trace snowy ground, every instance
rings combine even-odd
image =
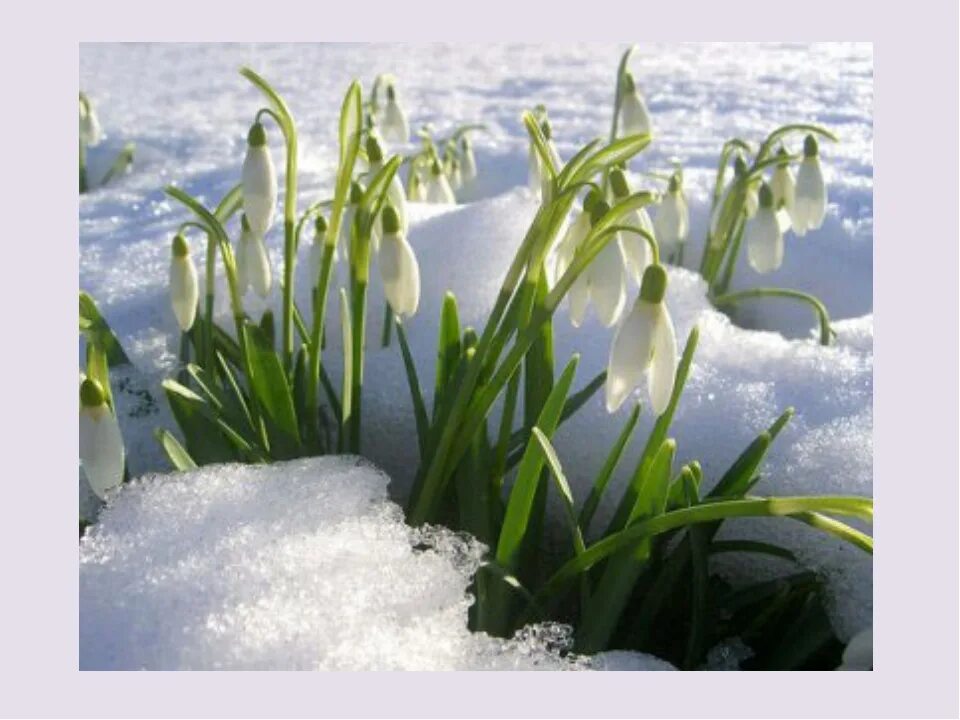
[[[130,392],[124,427],[134,474],[168,467],[149,434],[155,426],[175,427],[157,386],[175,365],[176,327],[165,295],[170,238],[186,214],[165,198],[160,188],[172,181],[213,204],[238,180],[247,129],[260,102],[257,93],[235,70],[248,63],[277,85],[300,123],[302,204],[328,196],[335,158],[335,120],[342,94],[352,77],[368,83],[379,72],[395,73],[414,127],[432,121],[440,132],[462,122],[485,121],[491,132],[475,136],[480,178],[457,208],[413,207],[411,241],[420,259],[423,282],[421,311],[408,326],[421,376],[431,376],[439,301],[447,288],[457,293],[464,322],[480,327],[510,258],[534,211],[534,200],[526,189],[526,140],[518,115],[541,102],[550,112],[560,153],[565,157],[609,128],[614,73],[623,47],[611,46],[194,46],[83,45],[80,85],[96,102],[109,142],[91,151],[91,165],[103,164],[125,140],[138,144],[136,167],[119,184],[80,198],[80,287],[94,296],[142,374],[129,382],[153,393],[156,403]],[[684,45],[642,46],[632,65],[653,116],[657,138],[631,170],[665,170],[674,156],[684,163],[693,220],[688,265],[698,261],[707,212],[707,195],[721,142],[735,135],[754,142],[784,122],[815,122],[830,126],[842,142],[821,145],[830,203],[824,227],[800,240],[788,235],[785,263],[773,276],[758,276],[744,264],[732,287],[776,284],[819,294],[831,312],[840,336],[834,348],[820,348],[812,338],[809,310],[773,302],[743,308],[735,325],[707,304],[697,274],[673,268],[668,299],[681,340],[695,323],[701,330],[700,349],[673,428],[682,459],[699,458],[713,480],[754,436],[790,404],[798,413],[772,450],[759,491],[775,494],[826,492],[872,495],[873,359],[872,278],[872,52],[863,45]],[[398,349],[378,349],[381,296],[374,282],[364,420],[369,423],[364,451],[392,476],[391,493],[402,496],[416,466],[410,407]],[[872,574],[870,558],[791,522],[741,524],[739,535],[770,533],[830,575],[836,628],[843,639],[872,621]],[[600,397],[558,433],[557,446],[579,500],[623,419],[607,418]],[[558,360],[580,351],[579,385],[603,369],[611,334],[592,319],[574,332],[563,311],[555,321]],[[281,261],[281,232],[275,229],[267,239],[276,272]],[[283,167],[278,130],[270,138],[278,166]],[[638,435],[653,423],[646,411]],[[337,373],[336,346],[327,355]]]

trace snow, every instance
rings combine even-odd
[[[95,297],[160,407],[155,415],[122,416],[125,439],[144,449],[136,473],[168,469],[150,434],[156,426],[174,428],[158,385],[175,367],[178,333],[165,291],[170,239],[186,214],[161,193],[163,184],[175,182],[212,205],[238,180],[246,133],[261,99],[236,70],[248,63],[277,85],[300,123],[301,206],[329,196],[335,157],[335,115],[349,80],[359,76],[367,87],[379,71],[396,74],[413,129],[431,121],[441,134],[457,123],[483,121],[490,130],[473,138],[480,177],[455,207],[410,205],[410,239],[420,261],[422,288],[420,310],[407,327],[421,379],[432,378],[437,319],[444,291],[452,289],[459,299],[462,323],[479,328],[492,305],[500,280],[535,211],[535,200],[526,189],[527,145],[519,114],[539,102],[547,105],[560,154],[567,158],[585,141],[608,132],[614,74],[623,47],[610,45],[544,46],[456,45],[435,46],[82,45],[81,86],[95,101],[109,140],[91,151],[91,163],[129,139],[138,143],[136,166],[120,183],[80,198],[80,287]],[[685,255],[688,268],[699,261],[719,146],[734,135],[756,143],[779,124],[796,121],[826,123],[841,139],[820,144],[830,203],[823,227],[801,239],[788,234],[782,269],[762,277],[742,263],[731,288],[777,285],[806,290],[822,298],[833,316],[839,339],[829,349],[816,345],[810,309],[782,300],[745,303],[736,310],[735,323],[709,306],[696,273],[672,267],[667,299],[681,343],[695,323],[701,330],[699,350],[673,426],[681,461],[697,458],[712,483],[754,436],[790,405],[798,412],[771,449],[757,493],[872,493],[873,365],[872,206],[872,52],[869,45],[644,44],[631,65],[646,97],[658,137],[631,167],[633,185],[651,185],[639,172],[667,170],[675,156],[684,163],[692,236]],[[391,475],[391,495],[403,497],[417,464],[410,402],[398,348],[379,349],[382,292],[376,279],[371,285],[363,452]],[[832,617],[842,640],[872,623],[872,564],[869,556],[794,522],[737,522],[734,533],[781,541],[829,578]],[[599,396],[557,433],[556,443],[577,500],[582,500],[628,410],[608,418]],[[570,326],[565,306],[555,318],[556,356],[561,365],[572,352],[582,353],[577,386],[604,368],[612,333],[590,317],[578,331]],[[594,525],[603,527],[653,421],[647,409]],[[266,238],[276,278],[280,274],[282,234],[278,226]],[[338,333],[331,333],[325,359],[334,378],[339,375]],[[279,169],[283,159],[279,131],[270,126],[267,137]],[[203,248],[196,236],[190,238],[198,264]],[[226,304],[219,304],[220,320],[230,327]]]
[[[342,456],[299,460],[267,466],[221,465],[176,475],[148,475],[112,494],[98,523],[80,543],[80,669],[525,670],[673,670],[669,663],[638,653],[607,654],[593,659],[569,654],[570,628],[546,624],[526,628],[510,641],[467,630],[468,585],[484,550],[476,541],[440,528],[412,529],[403,522],[401,509],[386,497],[387,476],[360,457]]]

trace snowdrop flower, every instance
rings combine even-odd
[[[718,202],[712,211],[710,225],[710,236],[714,245],[720,244],[723,238],[731,228],[729,224],[731,220],[730,216],[726,217],[726,221],[721,228],[720,222],[723,214],[723,209],[730,195],[748,172],[746,163],[742,156],[738,155],[734,164],[734,177],[726,186]],[[758,189],[754,183],[747,187],[741,212],[745,212],[747,217],[752,217],[758,209]]]
[[[106,402],[105,394],[100,384],[92,378],[85,378],[80,386],[79,441],[79,453],[81,462],[90,487],[99,498],[105,499],[107,491],[120,485],[123,479],[124,465],[124,448],[118,421]]]
[[[818,156],[818,143],[812,135],[807,135],[804,144],[804,157],[797,172],[793,215],[794,231],[798,236],[804,236],[808,230],[818,229],[822,224],[826,210],[826,190]]]
[[[843,652],[841,665],[836,669],[841,671],[868,670],[873,670],[873,644],[871,627],[860,632],[852,638]]]
[[[426,202],[437,204],[455,204],[456,200],[447,178],[438,162],[434,160],[431,167],[429,179],[427,181],[425,191]]]
[[[469,183],[476,178],[477,174],[476,162],[473,150],[468,138],[464,136],[461,140],[462,175],[463,183],[465,184]]]
[[[641,235],[634,233],[621,233],[620,239],[627,270],[636,283],[640,284],[645,270],[652,260],[652,255],[648,241]],[[624,219],[624,224],[644,231],[656,239],[654,226],[645,208],[641,207],[628,213]],[[621,200],[631,194],[623,169],[615,168],[610,174],[611,186],[615,200]]]
[[[408,198],[410,202],[426,202],[425,186],[420,173],[416,169],[411,169],[411,173],[409,187]]]
[[[339,258],[341,252],[350,253],[352,232],[357,209],[362,201],[363,189],[359,182],[353,181],[351,185],[349,197],[342,214],[337,243],[335,247],[336,258]]]
[[[760,200],[760,207],[756,215],[748,221],[745,230],[745,240],[747,248],[748,259],[752,267],[759,273],[765,273],[773,271],[779,268],[783,259],[784,245],[782,231],[773,204],[773,195],[769,186],[764,182],[759,192]]]
[[[387,196],[389,201],[394,207],[400,219],[400,224],[404,233],[407,229],[406,195],[397,173],[395,172],[387,189]],[[383,167],[383,154],[381,146],[375,136],[369,135],[366,144],[371,180]],[[372,234],[372,240],[375,250],[379,241],[381,232],[379,223],[375,223]]]
[[[395,208],[387,203],[382,212],[383,233],[378,256],[378,263],[386,297],[394,313],[403,317],[409,317],[415,314],[418,307],[420,292],[420,279],[418,262],[410,245],[405,237]]]
[[[276,171],[266,141],[265,127],[260,123],[255,121],[248,134],[248,146],[242,169],[242,186],[243,208],[254,234],[259,237],[263,237],[272,225],[278,194]]]
[[[671,177],[667,193],[661,200],[660,204],[656,211],[653,224],[658,242],[663,249],[670,252],[687,241],[689,233],[689,213],[687,203],[682,188],[682,179],[678,172]]]
[[[245,213],[241,218],[241,232],[238,242],[236,253],[236,271],[239,294],[243,296],[250,287],[261,297],[265,298],[269,293],[272,282],[271,267],[263,238],[254,233]]]
[[[197,271],[189,251],[189,247],[185,238],[181,234],[177,234],[174,238],[172,246],[172,254],[169,277],[171,304],[179,326],[183,332],[188,331],[194,324],[199,296]]]
[[[639,383],[644,372],[648,372],[648,386],[652,408],[657,416],[667,409],[673,389],[677,365],[677,347],[674,327],[664,301],[667,284],[667,274],[662,265],[649,265],[645,271],[639,295],[632,309],[616,332],[610,351],[605,390],[607,411],[612,413],[618,409],[626,398]]]
[[[795,183],[793,175],[789,167],[789,155],[782,146],[777,153],[780,161],[777,165],[772,176],[770,185],[773,195],[773,201],[781,231],[786,232],[793,224],[793,215],[795,203]]]
[[[383,110],[380,125],[384,139],[397,144],[404,144],[409,140],[410,132],[407,118],[397,99],[394,85],[390,83],[386,89],[387,100]]]
[[[549,199],[549,174],[545,169],[532,139],[529,146],[528,164],[529,174],[528,172],[529,187],[535,191],[539,190],[545,200]],[[552,138],[552,129],[548,120],[544,119],[541,123],[541,128],[547,151],[554,165],[558,170],[562,168],[563,164]]]
[[[599,319],[605,327],[611,327],[620,317],[624,308],[626,297],[626,280],[625,263],[619,237],[615,236],[606,243],[601,251],[579,275],[569,290],[570,318],[574,327],[579,327],[585,315],[587,307],[592,300]],[[609,209],[609,205],[602,199],[598,199],[592,206],[589,212],[591,227],[597,223]]]
[[[582,209],[568,226],[563,236],[550,251],[545,265],[548,285],[553,288],[569,267],[573,260],[576,252],[591,230],[590,209],[599,197],[595,190],[591,190],[584,198]]]
[[[627,71],[624,76],[620,112],[620,137],[638,134],[650,134],[652,127],[647,107],[631,73]]]
[[[88,146],[95,146],[101,142],[102,138],[102,132],[100,124],[92,104],[87,97],[81,94],[81,98],[79,104],[79,135],[81,142]]]

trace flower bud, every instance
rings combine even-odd
[[[123,479],[124,463],[124,451],[122,438],[116,417],[107,404],[103,389],[97,381],[91,378],[85,378],[80,387],[79,440],[79,453],[81,462],[90,487],[99,498],[105,499],[108,491],[120,485]]]
[[[401,230],[400,219],[394,207],[387,203],[382,212],[383,233],[378,252],[378,263],[386,297],[394,313],[402,317],[413,316],[418,308],[420,292],[420,279],[418,262],[412,249]]]
[[[169,274],[169,285],[171,305],[179,326],[184,333],[192,327],[195,320],[199,295],[197,271],[189,252],[189,248],[186,240],[180,233],[173,238],[171,262]]]
[[[278,196],[278,188],[275,168],[266,141],[265,127],[257,121],[252,125],[248,135],[248,146],[242,169],[242,184],[243,208],[254,234],[263,237],[272,225]]]

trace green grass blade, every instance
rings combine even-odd
[[[115,367],[130,363],[129,359],[109,325],[100,312],[93,298],[82,290],[79,294],[79,310],[80,330],[85,336],[87,342],[96,346],[104,353],[109,367]]]
[[[453,293],[447,291],[442,304],[437,349],[434,399],[433,402],[433,417],[435,421],[438,417],[446,388],[460,360],[461,354],[461,332],[457,302]]]
[[[402,356],[413,407],[418,439],[418,444],[422,464],[426,455],[430,430],[430,426],[418,376],[403,326],[400,322],[396,321],[397,334]]]
[[[248,323],[246,330],[246,351],[252,375],[248,380],[260,406],[270,421],[269,425],[280,432],[271,433],[272,453],[275,459],[295,456],[300,446],[299,425],[289,382],[280,359],[267,338],[258,326]]]
[[[185,471],[197,468],[197,464],[189,454],[172,434],[164,429],[157,429],[154,434],[175,469],[179,471]]]
[[[537,426],[533,428],[533,437],[539,445],[549,467],[559,494],[563,503],[572,539],[575,554],[579,554],[585,550],[585,546],[575,510],[575,501],[571,490],[554,447],[547,437]]]
[[[740,497],[749,490],[748,484],[755,476],[773,441],[795,412],[792,408],[788,408],[771,426],[768,430],[761,433],[738,457],[709,494],[709,498],[724,497]]]
[[[341,391],[341,420],[338,447],[338,452],[344,452],[350,445],[349,430],[352,425],[351,416],[354,407],[352,394],[354,385],[352,376],[353,370],[353,332],[350,311],[350,302],[345,288],[340,288],[340,315],[343,355],[343,373]]]

